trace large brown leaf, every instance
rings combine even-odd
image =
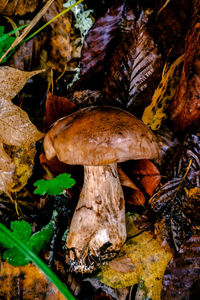
[[[173,122],[173,125],[176,130],[181,131],[196,121],[200,119],[200,55],[200,21],[188,32],[186,39],[185,48],[185,58],[182,72],[179,85],[172,103],[169,108],[170,115]]]
[[[116,104],[133,110],[135,114],[136,107],[145,106],[150,100],[157,81],[160,75],[159,71],[161,63],[161,58],[153,40],[148,33],[146,28],[148,21],[147,12],[141,12],[139,19],[132,22],[135,23],[134,29],[128,32],[126,37],[115,50],[111,58],[110,68],[109,69],[108,74],[105,80],[105,90],[107,102]]]
[[[85,40],[82,51],[81,66],[81,74],[84,75],[89,72],[90,74],[94,74],[95,72],[100,71],[105,67],[105,61],[107,54],[112,48],[111,41],[115,38],[117,34],[120,30],[120,25],[122,18],[122,14],[124,6],[123,4],[118,4],[110,7],[106,13],[96,21],[90,30]]]
[[[14,186],[19,186],[15,190],[21,189],[26,183],[31,174],[35,152],[33,144],[43,136],[30,120],[26,112],[25,112],[20,108],[12,103],[11,100],[23,87],[28,79],[42,71],[25,72],[9,67],[0,67],[0,108],[1,106],[0,115],[0,144],[1,150],[0,173],[0,191],[8,192]],[[11,145],[19,148],[15,150],[17,155],[11,159],[10,155],[13,150],[8,150]]]

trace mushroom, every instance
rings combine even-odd
[[[78,203],[73,216],[66,242],[67,252],[67,259],[74,271],[83,273],[93,271],[102,261],[115,256],[126,240],[125,207],[124,197],[117,170],[117,163],[129,160],[146,159],[156,159],[159,155],[159,148],[155,137],[149,128],[131,114],[118,108],[107,106],[92,106],[80,110],[55,122],[53,126],[46,135],[44,141],[44,148],[47,159],[52,159],[55,155],[61,161],[68,164],[76,164],[84,166],[84,182]]]

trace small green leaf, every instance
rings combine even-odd
[[[75,181],[72,177],[71,179],[71,174],[64,173],[59,175],[53,179],[51,180],[42,180],[44,179],[39,180],[34,183],[34,186],[38,186],[37,187],[34,192],[34,194],[45,195],[46,193],[49,195],[53,195],[55,196],[61,194],[65,189],[69,189],[70,188],[75,184]]]
[[[36,187],[37,185],[38,187],[34,190],[34,194],[38,194],[43,196],[44,195],[47,193],[48,188],[49,184],[48,180],[40,179],[42,180],[38,180],[32,185]]]
[[[23,266],[27,265],[30,261],[27,257],[14,247],[10,249],[9,249],[4,252],[3,257],[6,260],[8,260],[8,263],[16,267],[17,266]],[[23,241],[22,239],[21,241]]]
[[[31,236],[32,228],[31,230],[31,225],[27,222],[23,220],[21,221],[15,221],[11,222],[11,229],[13,230],[13,234],[18,240],[22,241],[25,246],[29,249],[37,254],[41,251],[42,247],[43,249],[49,241],[53,233],[53,224],[51,220],[48,225],[47,225],[40,231],[36,233]],[[9,263],[14,266],[19,266],[19,265],[23,266],[27,265],[30,261],[30,259],[29,259],[17,249],[15,244],[9,239],[7,239],[7,235],[2,232],[0,232],[0,242],[4,248],[11,248],[7,250],[3,253],[3,258],[8,260],[8,264]]]
[[[28,242],[31,236],[32,229],[30,224],[27,222],[23,220],[21,221],[12,221],[11,224],[11,229],[13,232],[13,233],[17,235],[19,239],[26,243]]]
[[[40,231],[32,235],[29,242],[28,241],[28,246],[34,253],[39,254],[39,253],[43,247],[44,249],[46,245],[49,241],[53,233],[53,225],[51,221],[47,226],[43,227],[44,228]]]

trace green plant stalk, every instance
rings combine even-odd
[[[78,1],[66,9],[64,10],[53,18],[46,23],[42,26],[36,31],[28,37],[25,39],[25,43],[26,42],[31,39],[31,38],[37,34],[50,24],[52,22],[58,18],[59,17],[66,13],[74,7],[84,1],[85,0],[80,0]]]
[[[18,31],[19,31],[28,25],[23,25],[13,30],[8,33],[4,34],[1,38],[0,36],[0,42],[1,42],[7,39],[7,37],[13,34]]]
[[[0,232],[2,232],[7,235],[7,238],[11,240],[11,241],[15,243],[15,247],[25,255],[29,257],[36,266],[41,269],[41,270],[46,276],[58,289],[64,296],[68,300],[75,300],[74,296],[73,296],[67,288],[60,280],[52,270],[36,255],[18,239],[15,234],[14,234],[1,223],[0,224]]]

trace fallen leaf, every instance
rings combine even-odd
[[[35,265],[29,264],[24,267],[14,267],[6,262],[1,262],[0,285],[0,295],[2,299],[18,299],[22,298],[25,300],[37,298],[35,299],[41,299],[42,296],[47,300],[55,299],[64,300],[65,298],[57,289],[46,277],[43,272],[39,270]]]
[[[174,150],[174,154],[170,153],[170,160],[166,158],[167,159],[166,163],[169,168],[165,167],[167,177],[164,179],[164,183],[156,193],[152,197],[150,200],[151,207],[156,214],[158,220],[157,223],[162,222],[162,227],[159,234],[161,237],[163,234],[163,240],[167,240],[171,247],[175,247],[178,252],[182,244],[194,233],[193,228],[199,224],[199,211],[200,203],[198,197],[199,190],[197,188],[199,185],[200,175],[199,171],[200,165],[199,158],[200,151],[199,134],[194,134],[194,133],[186,137],[184,145],[177,145]]]
[[[199,234],[193,236],[187,241],[185,245],[182,246],[180,250],[180,254],[178,254],[173,258],[171,260],[168,265],[163,278],[162,299],[178,300],[187,299],[198,299],[199,295],[199,291],[198,282],[200,279],[200,267],[199,263],[200,257],[200,238]],[[197,289],[194,288],[197,283]]]
[[[146,295],[153,300],[156,299],[156,300],[160,299],[160,295],[162,286],[162,279],[167,265],[169,261],[172,257],[172,254],[161,247],[159,243],[155,240],[150,232],[144,232],[139,235],[139,231],[134,224],[133,217],[129,216],[128,221],[127,228],[128,236],[127,241],[121,250],[119,255],[121,259],[124,258],[131,260],[134,267],[133,269],[125,273],[114,270],[109,266],[103,266],[101,272],[98,276],[103,283],[114,288],[118,288],[130,286],[136,284],[143,282],[143,286],[146,290]],[[120,258],[117,258],[115,261]]]
[[[178,131],[183,131],[187,127],[192,124],[196,121],[200,119],[200,100],[199,102],[200,94],[200,61],[199,57],[200,53],[200,46],[199,42],[200,38],[200,22],[198,22],[188,33],[186,37],[185,48],[184,63],[179,84],[176,93],[172,102],[169,108],[170,117],[173,123],[173,128]]]
[[[38,70],[30,72],[23,72],[20,70],[6,66],[2,67],[0,67],[0,84],[1,82],[0,91],[0,99],[3,98],[7,100],[11,100],[12,99],[16,96],[26,83],[28,79],[39,73],[43,72],[45,70]]]
[[[146,106],[149,102],[157,81],[160,75],[161,57],[153,40],[146,29],[148,22],[148,12],[141,12],[141,13],[137,21],[133,20],[135,25],[133,30],[129,31],[121,42],[119,46],[115,48],[114,52],[110,60],[110,66],[105,79],[105,87],[104,85],[107,103],[115,104],[127,108],[137,114],[139,113],[139,108]]]
[[[111,6],[104,15],[97,20],[89,31],[87,36],[84,42],[82,50],[81,65],[81,75],[86,75],[84,74],[89,73],[93,75],[97,72],[103,69],[105,60],[108,52],[112,49],[112,41],[120,30],[120,22],[122,18],[122,13],[125,6],[121,3],[114,6]]]
[[[184,55],[179,57],[168,67],[166,63],[163,69],[162,78],[157,88],[154,92],[150,105],[145,108],[142,118],[142,121],[153,130],[158,130],[162,124],[163,120],[167,119],[167,114],[166,110],[173,98],[175,94],[177,86],[179,82],[182,64],[184,59]]]
[[[158,169],[150,160],[144,159],[145,160],[141,160],[129,161],[128,163],[124,163],[123,166],[122,166],[124,170],[128,175],[136,184],[137,185],[143,188],[146,193],[151,197],[153,193],[156,188],[160,182],[161,177]]]
[[[14,68],[17,69],[24,71],[28,71],[39,64],[40,56],[43,49],[43,47],[46,41],[46,37],[43,34],[39,36],[41,37],[36,36],[27,42],[23,43],[20,47],[20,48],[16,50],[9,62],[9,65]]]
[[[77,55],[77,49],[80,45],[80,36],[78,36],[74,29],[74,23],[73,14],[71,10],[65,14],[54,20],[54,22],[50,23],[51,30],[50,34],[49,45],[48,57],[54,68],[62,73],[66,68],[70,70],[69,66],[70,60],[77,56],[80,58],[80,48],[79,51],[79,55]],[[48,22],[49,21],[63,11],[64,8],[63,5],[66,1],[62,0],[55,1],[50,7],[47,12],[43,17],[44,21]],[[78,66],[78,62],[76,62],[74,68]]]
[[[129,190],[124,190],[124,194],[126,203],[128,203],[132,205],[141,206],[143,206],[145,203],[145,199],[144,195],[135,184],[127,175],[118,164],[118,172],[120,180],[121,185],[129,188]]]
[[[76,110],[76,105],[72,102],[67,99],[67,98],[54,95],[52,95],[49,91],[47,94],[45,105],[45,116],[44,120],[45,126],[45,131],[47,132],[52,124],[60,118],[68,115],[72,113]]]
[[[9,67],[0,67],[0,104],[1,108],[0,113],[0,142],[3,146],[1,148],[5,162],[7,156],[7,164],[1,166],[0,172],[1,174],[1,180],[0,185],[3,189],[0,191],[8,192],[11,187],[11,172],[12,174],[12,187],[19,181],[21,183],[17,186],[23,187],[31,174],[31,170],[33,166],[33,159],[36,151],[29,151],[29,156],[24,156],[24,152],[23,148],[28,149],[35,148],[31,145],[44,136],[31,122],[26,112],[25,112],[17,106],[12,103],[11,100],[23,87],[28,79],[34,75],[39,73],[42,71],[25,72]],[[8,165],[8,149],[5,153],[5,147],[9,146],[13,146],[18,147],[17,154]],[[14,176],[16,176],[16,183],[14,180]],[[7,173],[9,164],[9,174]],[[14,170],[13,169],[13,164],[15,165]],[[25,164],[25,157],[27,158]]]
[[[39,3],[39,1],[37,0],[28,1],[24,0],[17,0],[13,1],[1,0],[0,7],[0,14],[9,15],[7,16],[15,15],[19,15],[21,16],[25,14],[30,12],[34,12]]]

